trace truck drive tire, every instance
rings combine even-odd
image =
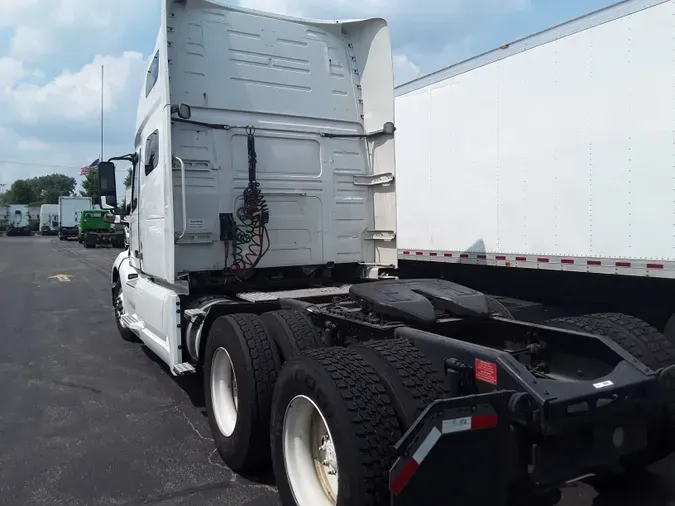
[[[398,339],[370,341],[351,347],[360,354],[377,373],[391,399],[397,414],[402,431],[406,432],[426,407],[434,401],[449,396],[445,389],[443,376],[436,370],[426,356],[409,341],[405,339]]]
[[[260,318],[268,334],[277,344],[282,361],[285,362],[305,350],[320,348],[322,345],[318,332],[309,319],[302,311],[294,310],[280,310],[264,313]]]
[[[84,243],[84,247],[88,249],[96,247],[98,238],[96,234],[92,233],[85,233],[83,239]]]
[[[645,365],[655,371],[675,363],[675,350],[668,340],[657,330],[645,322],[629,315],[614,313],[601,313],[577,317],[567,317],[551,320],[544,323],[546,325],[589,333],[609,338]],[[628,469],[639,469],[664,458],[675,451],[675,385],[668,386],[666,403],[662,412],[658,413],[649,423],[647,448],[637,454],[626,456],[622,462]]]
[[[281,501],[283,505],[314,506],[334,505],[339,506],[377,506],[389,504],[388,477],[393,458],[393,446],[402,434],[392,401],[375,371],[355,349],[334,347],[306,351],[290,359],[283,367],[275,389],[272,407],[271,428],[272,463]]]
[[[269,420],[273,392],[281,364],[275,343],[267,334],[258,316],[251,314],[236,314],[217,318],[210,327],[204,355],[204,384],[206,407],[210,427],[217,450],[228,467],[234,471],[251,471],[269,464],[270,451]]]

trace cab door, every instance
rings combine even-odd
[[[130,208],[130,213],[127,219],[129,226],[129,256],[131,265],[140,271],[141,268],[141,260],[142,256],[139,237],[139,220],[140,202],[139,198],[140,194],[140,179],[141,153],[139,149],[138,161],[132,166],[132,186]]]

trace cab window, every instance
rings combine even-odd
[[[145,146],[145,154],[146,158],[144,166],[145,175],[147,176],[156,168],[158,164],[159,148],[159,133],[157,129],[147,138]]]
[[[146,80],[146,87],[145,94],[147,98],[154,87],[158,79],[159,69],[159,51],[157,51],[154,56],[147,73]]]

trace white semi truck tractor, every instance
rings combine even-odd
[[[6,235],[9,236],[24,235],[26,236],[31,234],[30,226],[29,206],[25,204],[12,204],[7,207],[7,226]]]
[[[640,335],[588,316],[553,327],[515,321],[494,299],[467,287],[435,279],[397,279],[394,90],[389,31],[385,20],[319,21],[274,15],[207,0],[163,0],[159,34],[140,94],[134,152],[99,164],[101,207],[116,208],[115,160],[131,161],[134,169],[130,208],[114,217],[129,229],[129,247],[116,258],[110,277],[115,320],[122,339],[143,341],[176,375],[202,375],[208,418],[216,448],[227,466],[238,472],[272,465],[283,505],[352,506],[442,504],[451,492],[455,505],[556,502],[561,484],[589,473],[604,474],[616,468],[637,469],[670,453],[674,449],[671,373],[675,357],[661,334],[642,326]],[[663,350],[657,361],[647,353],[646,342]]]

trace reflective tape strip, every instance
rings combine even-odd
[[[435,426],[429,433],[418,449],[415,452],[412,457],[418,464],[421,464],[430,451],[440,438],[441,437],[441,433]]]
[[[471,429],[471,417],[467,417],[461,418],[447,420],[443,420],[442,425],[442,433],[445,434],[466,431]]]
[[[391,485],[391,489],[393,493],[398,495],[402,491],[433,447],[441,437],[441,432],[434,426],[427,436],[397,476]]]
[[[403,259],[415,259],[420,261],[441,262],[508,267],[585,272],[666,278],[675,279],[675,260],[663,261],[659,259],[643,260],[612,258],[595,258],[560,256],[526,256],[522,254],[487,253],[477,252],[430,250],[398,250],[398,256]]]

